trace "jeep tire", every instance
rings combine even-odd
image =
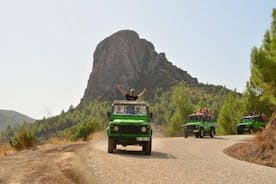
[[[142,146],[142,149],[146,156],[147,155],[151,155],[152,142],[151,138],[150,141],[145,142]]]
[[[250,135],[251,134],[255,134],[254,133],[253,127],[250,127],[248,131]]]
[[[215,129],[213,128],[211,128],[209,134],[211,138],[213,138],[215,134]]]
[[[239,130],[237,130],[237,134],[239,135],[243,134],[243,131]]]
[[[113,153],[114,149],[116,149],[116,144],[115,144],[113,139],[112,138],[108,138],[108,153]]]
[[[202,128],[200,128],[199,133],[199,138],[203,138],[204,136],[204,129]]]
[[[188,138],[188,133],[184,132],[184,138]]]

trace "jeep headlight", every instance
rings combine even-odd
[[[147,130],[147,128],[143,126],[141,129],[141,132],[145,133]]]
[[[200,127],[197,125],[194,127],[197,129]]]
[[[116,133],[119,129],[119,128],[116,124],[113,128],[113,129]]]

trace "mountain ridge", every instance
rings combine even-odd
[[[13,110],[6,110],[0,109],[0,131],[3,130],[9,126],[16,126],[17,124],[21,124],[25,122],[32,123],[35,121],[35,120],[24,114],[17,112]]]

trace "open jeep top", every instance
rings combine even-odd
[[[201,114],[190,114],[188,117],[188,121],[198,121],[207,120],[211,120],[211,117],[207,115]]]
[[[116,116],[147,116],[149,115],[148,110],[148,103],[143,101],[122,101],[124,100],[118,101],[117,100],[113,102],[112,107],[112,115]],[[132,117],[128,117],[130,118]]]
[[[252,116],[246,116],[241,119],[241,123],[242,122],[255,121],[259,119],[260,117],[260,115],[256,115]]]
[[[216,133],[216,125],[214,121],[212,120],[210,115],[202,114],[192,114],[188,116],[187,121],[188,119],[187,123],[183,124],[182,127],[184,135],[185,139],[186,138],[190,135],[194,135],[197,137],[203,138],[204,136],[208,134],[213,138]]]
[[[252,116],[247,116],[243,117],[240,121],[241,122],[237,124],[236,127],[237,134],[242,134],[246,132],[249,132],[247,133],[252,134],[259,130],[260,130],[267,125],[268,121],[260,116],[262,115],[254,115]]]
[[[112,105],[143,105],[148,107],[149,106],[147,102],[143,101],[136,101],[122,100],[114,100]]]
[[[150,123],[153,114],[149,112],[149,106],[147,102],[141,101],[134,101],[118,100],[113,101],[111,112],[107,112],[110,119],[107,130],[108,140],[108,153],[112,153],[116,148],[117,145],[124,145],[122,146],[135,145],[142,146],[142,150],[146,155],[150,155],[151,153],[152,133],[152,129]]]

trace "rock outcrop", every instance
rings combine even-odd
[[[135,88],[138,92],[144,88],[148,88],[147,97],[151,96],[151,92],[157,88],[168,89],[173,85],[182,80],[184,80],[188,85],[193,86],[199,85],[197,79],[192,77],[185,71],[178,68],[168,61],[164,53],[157,53],[152,43],[144,39],[141,39],[136,32],[129,30],[122,30],[108,37],[99,43],[97,46],[93,56],[93,69],[89,79],[88,84],[81,102],[86,102],[92,99],[97,98],[104,100],[120,99],[121,97],[117,87],[118,84],[122,84],[125,90],[127,91],[131,88]]]

